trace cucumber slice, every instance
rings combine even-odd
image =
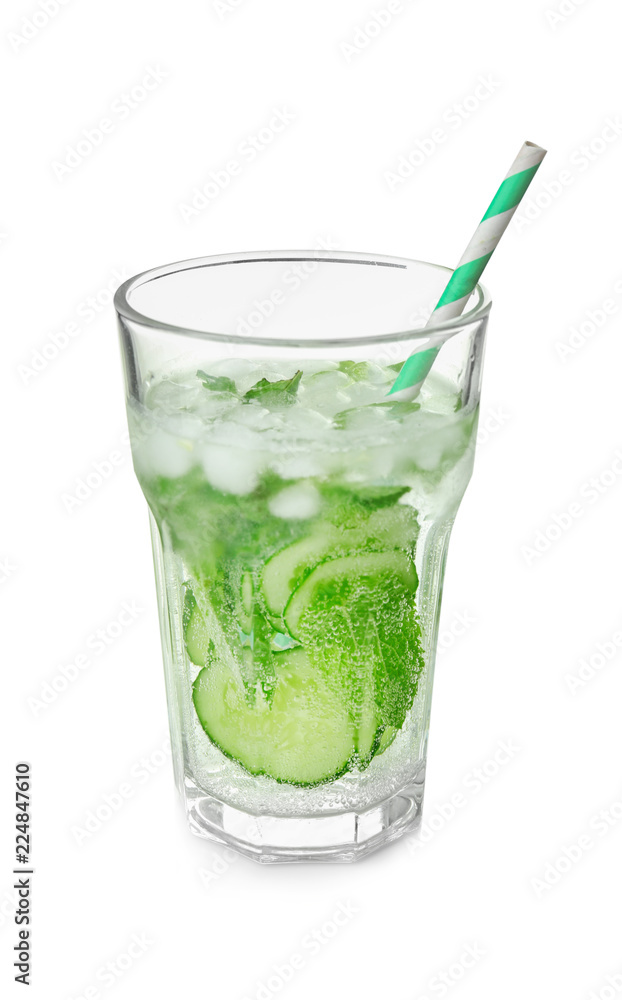
[[[205,617],[201,612],[191,589],[187,586],[185,594],[183,617],[184,638],[187,654],[192,663],[199,666],[205,666],[209,659],[213,648],[213,643],[209,634]]]
[[[377,509],[366,516],[359,513],[345,526],[326,521],[320,522],[311,534],[282,549],[266,562],[262,577],[262,591],[269,613],[280,617],[293,592],[317,565],[329,558],[335,558],[357,553],[412,547],[418,528],[417,516],[413,509],[405,505],[395,505],[391,507]]]
[[[265,564],[262,577],[262,590],[268,610],[272,615],[281,616],[292,592],[308,572],[324,559],[331,546],[331,542],[322,532],[317,532],[290,545],[280,551]]]
[[[253,583],[251,573],[245,572],[242,579],[241,593],[242,601],[242,606],[245,614],[250,617],[252,615],[253,607]]]
[[[247,636],[251,636],[253,629],[253,623],[254,601],[252,576],[250,572],[245,572],[242,577],[239,597],[236,596],[235,602],[236,606],[235,610],[237,619],[241,629]]]
[[[249,617],[243,607],[244,588],[232,588],[233,594],[229,603],[223,605],[222,622],[211,605],[214,588],[193,582],[194,593],[187,584],[183,618],[186,652],[191,662],[199,666],[205,666],[217,659],[223,660],[233,669],[238,670],[245,686],[247,696],[251,702],[255,700],[258,684],[267,700],[271,698],[275,680],[274,652],[297,645],[295,640],[274,631],[255,603]],[[273,636],[280,637],[279,641],[273,642]]]
[[[248,705],[241,679],[223,662],[216,662],[201,671],[193,684],[193,701],[200,723],[210,740],[224,753],[253,775],[267,775],[281,782],[302,786],[312,786],[335,779],[346,770],[356,750],[352,723],[345,707],[317,670],[313,668],[303,650],[296,648],[277,655],[276,682],[270,705],[259,692],[253,706]]]
[[[399,731],[397,727],[389,725],[381,733],[376,747],[374,751],[374,756],[378,756],[384,752],[394,741]]]
[[[358,767],[362,770],[369,765],[381,738],[382,728],[379,724],[376,704],[373,697],[373,683],[365,687],[365,700],[362,710],[358,713],[358,724],[355,731],[355,745]]]
[[[347,483],[340,487],[346,498],[352,497],[357,502],[370,509],[389,507],[393,507],[405,493],[409,492],[410,487],[403,487],[376,485],[366,485],[362,483]]]
[[[403,550],[396,550],[364,554],[325,561],[319,565],[293,593],[285,608],[284,618],[290,634],[304,642],[304,629],[300,629],[301,619],[307,610],[313,611],[316,619],[315,608],[321,613],[332,608],[346,607],[358,603],[358,597],[362,592],[382,590],[385,582],[397,581],[404,588],[414,594],[418,583],[416,571],[411,559]]]

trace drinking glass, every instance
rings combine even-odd
[[[156,268],[127,280],[116,293],[134,468],[150,509],[174,773],[192,831],[262,862],[355,860],[418,826],[421,816],[435,654],[444,569],[450,530],[472,470],[489,296],[479,285],[459,318],[423,329],[451,273],[434,264],[380,255],[313,250],[232,254],[191,260]],[[389,393],[401,365],[411,352],[441,348],[420,392]]]

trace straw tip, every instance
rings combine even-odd
[[[526,148],[533,152],[540,152],[544,156],[548,151],[536,143],[529,141],[525,141],[524,148]]]

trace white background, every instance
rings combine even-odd
[[[617,0],[527,0],[513,6],[494,0],[401,0],[389,23],[363,47],[371,14],[388,6],[352,0],[238,0],[236,7],[204,0],[68,0],[45,20],[33,0],[5,0],[1,14],[3,135],[0,267],[3,283],[1,608],[3,617],[2,833],[0,879],[0,974],[10,996],[23,994],[12,978],[13,763],[22,758],[32,762],[34,806],[33,983],[29,996],[51,1000],[185,996],[238,1000],[279,995],[291,1000],[344,996],[412,998],[608,998],[622,991],[619,913],[622,830],[620,607],[621,335],[620,178],[622,151]],[[412,256],[453,265],[524,138],[551,150],[532,187],[530,219],[522,208],[485,275],[493,296],[478,460],[451,542],[434,702],[423,834],[353,866],[258,866],[191,837],[174,791],[170,762],[161,751],[167,727],[146,508],[129,462],[116,329],[108,292],[125,276],[171,260],[238,250],[308,247],[327,237],[344,249]],[[202,210],[185,222],[179,207],[271,120],[276,107],[296,117]],[[143,610],[100,656],[88,648],[89,636],[114,622],[125,601]],[[69,512],[65,497],[113,451],[121,455],[113,474]],[[79,844],[78,827],[125,782],[132,794],[111,818]],[[343,903],[357,912],[315,955],[302,944]],[[47,707],[36,706],[43,690],[82,653],[91,663]],[[61,170],[69,151],[107,116],[113,129],[68,171]],[[260,989],[297,951],[305,955],[305,968],[267,994]],[[127,113],[118,104],[152,69],[161,81]],[[411,150],[417,163],[408,179],[391,186],[386,175]],[[520,748],[501,768],[489,763],[503,740]],[[134,934],[148,942],[129,969],[123,957]],[[419,143],[441,128],[445,138],[425,157],[416,155]],[[470,969],[459,963],[467,945],[482,954]],[[101,969],[118,961],[125,971],[110,984]],[[458,638],[451,631],[465,614],[472,621]],[[473,770],[485,767],[492,776],[479,786]]]

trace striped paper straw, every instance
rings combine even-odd
[[[457,316],[462,313],[489,260],[546,154],[546,150],[531,142],[525,142],[494,197],[461,258],[426,325],[435,326]],[[416,397],[436,358],[441,347],[434,347],[411,355],[404,363],[389,393],[407,390],[402,398],[412,399]]]

